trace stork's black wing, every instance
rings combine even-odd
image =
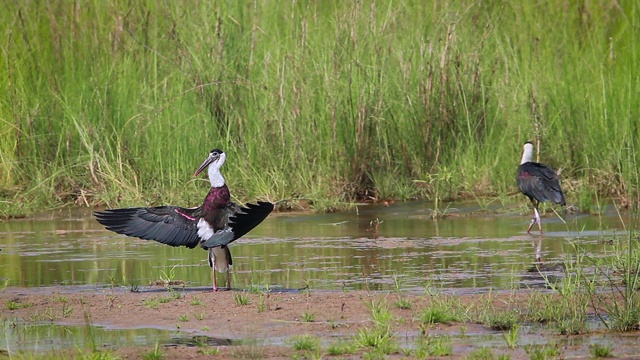
[[[172,246],[185,246],[189,248],[194,248],[201,242],[198,234],[197,221],[201,216],[202,208],[185,208],[173,206],[160,206],[148,208],[131,208],[113,209],[94,212],[97,221],[107,229],[117,233],[148,240],[152,240]]]
[[[517,179],[518,186],[523,194],[540,202],[551,201],[556,204],[566,205],[562,190],[557,176],[554,170],[542,164],[533,162],[528,162],[520,165],[518,172]]]
[[[244,207],[236,208],[234,214],[229,217],[229,222],[225,228],[216,232],[213,236],[202,243],[202,247],[206,248],[210,248],[218,246],[226,245],[238,239],[250,231],[263,221],[274,209],[274,204],[267,202],[259,202],[256,204],[248,204]]]

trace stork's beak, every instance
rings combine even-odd
[[[215,154],[210,154],[208,158],[204,161],[196,171],[194,174],[194,176],[196,176],[200,173],[208,166],[213,162],[219,159],[219,154],[213,155]]]

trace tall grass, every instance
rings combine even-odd
[[[201,200],[204,184],[190,176],[212,147],[220,147],[229,154],[224,171],[236,200],[305,198],[320,208],[363,198],[441,197],[446,198],[502,194],[514,190],[514,172],[524,140],[541,141],[541,160],[560,168],[570,193],[594,188],[600,194],[628,197],[628,189],[638,186],[629,165],[638,152],[639,85],[638,14],[640,7],[636,2],[611,2],[550,0],[545,2],[451,2],[404,0],[385,4],[376,2],[270,1],[208,2],[74,2],[50,1],[0,4],[2,69],[0,76],[0,211],[4,215],[69,204],[94,205],[158,204],[172,202],[195,204]]]

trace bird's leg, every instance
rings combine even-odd
[[[213,291],[218,291],[217,285],[216,274],[215,266],[212,267],[213,277]]]
[[[540,234],[542,234],[541,220],[538,209],[539,202],[532,200],[532,202],[534,210],[534,217],[531,221],[527,230],[527,233],[531,234],[530,233],[531,229],[534,223],[537,223],[540,231]]]
[[[231,279],[230,270],[228,270],[227,273],[227,286],[230,291],[231,289]]]
[[[536,206],[534,209],[535,218],[539,228],[540,234],[543,234],[541,223],[541,219],[537,207],[538,209],[537,203]]]
[[[538,215],[537,214],[537,205],[534,199],[531,200],[534,210],[534,216],[531,220],[527,230],[527,233],[530,234],[531,229],[533,225],[537,220]]]
[[[533,225],[536,221],[536,217],[532,218],[528,227],[527,232],[529,235],[530,233],[530,231]]]

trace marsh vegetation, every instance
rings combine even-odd
[[[1,50],[4,64],[0,79],[0,215],[9,216],[68,205],[198,204],[206,185],[190,176],[203,155],[213,147],[223,148],[230,156],[224,170],[235,197],[240,201],[260,198],[278,202],[281,208],[335,209],[360,200],[425,198],[437,201],[454,198],[507,196],[515,191],[513,177],[522,142],[529,139],[540,145],[540,159],[561,170],[568,196],[583,209],[593,209],[599,195],[615,196],[623,207],[637,201],[639,96],[638,2],[621,2],[443,2],[410,0],[390,3],[358,2],[228,2],[7,2],[0,5]]]

